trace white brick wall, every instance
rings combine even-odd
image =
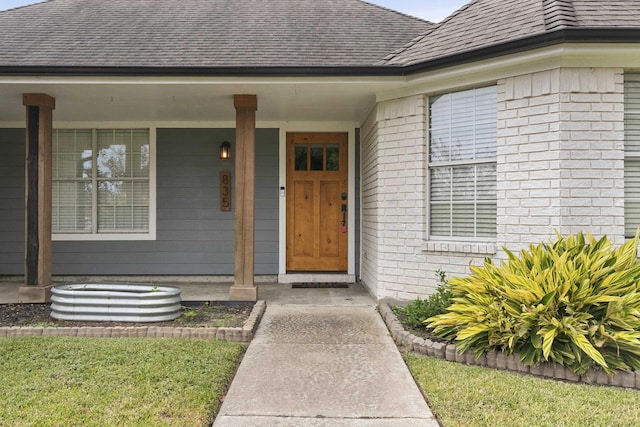
[[[437,284],[436,270],[443,269],[449,276],[467,273],[471,254],[450,252],[448,247],[443,252],[441,244],[435,244],[430,251],[425,251],[426,205],[426,127],[426,100],[424,96],[415,96],[380,103],[362,125],[362,214],[363,220],[362,281],[377,298],[388,298],[407,300],[423,297],[433,292]],[[481,250],[477,244],[451,244],[451,250]]]
[[[377,298],[413,299],[431,294],[437,285],[436,270],[441,269],[449,276],[468,274],[470,264],[480,264],[485,256],[504,259],[504,253],[495,249],[505,246],[514,251],[555,236],[555,229],[563,234],[586,230],[597,236],[607,234],[617,245],[624,241],[624,190],[623,71],[615,68],[563,68],[502,79],[498,82],[497,219],[497,240],[485,243],[425,241],[426,213],[426,97],[414,96],[379,103],[362,126],[362,209],[363,225],[362,280]]]
[[[379,198],[378,189],[378,125],[377,120],[377,106],[361,126],[361,211],[362,230],[361,243],[361,280],[368,285],[370,292],[374,295],[378,295],[378,283],[377,279],[378,265],[378,239],[379,235],[378,224],[378,202]]]
[[[513,250],[554,237],[556,230],[563,234],[587,230],[597,236],[608,235],[617,245],[624,240],[623,177],[623,78],[621,69],[564,68],[509,78],[498,81],[498,242]]]

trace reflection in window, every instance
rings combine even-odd
[[[311,156],[311,171],[323,171],[324,169],[323,155],[324,151],[324,144],[311,144],[310,150]]]
[[[62,233],[82,233],[147,232],[149,228],[149,170],[150,160],[149,129],[108,129],[90,130],[54,130],[54,141],[53,168],[54,172],[53,191],[53,232]],[[92,193],[97,188],[97,194]]]
[[[67,232],[91,232],[92,228],[92,183],[89,181],[71,182],[65,181],[54,181],[52,184],[52,203],[53,207],[52,218],[52,227],[54,231]]]
[[[295,171],[305,171],[308,169],[307,165],[308,151],[308,147],[306,143],[302,144],[295,144]]]
[[[496,154],[497,126],[497,95],[495,87],[488,87],[430,97],[430,104],[429,120],[430,128],[430,141],[429,152],[430,162],[457,161],[469,161],[495,158]]]
[[[103,181],[99,183],[98,198],[98,209],[99,207],[98,225],[101,232],[114,232],[125,230],[135,230],[147,228],[148,216],[148,182]]]
[[[91,130],[62,130],[54,133],[53,142],[53,178],[89,178],[92,174],[92,134]]]
[[[339,159],[340,153],[339,144],[325,143],[316,143],[312,144],[304,143],[297,143],[294,147],[295,162],[294,166],[296,171],[339,171],[340,163]]]
[[[326,154],[327,158],[326,165],[326,171],[339,171],[339,144],[327,144],[326,149]]]
[[[472,166],[442,167],[434,167],[430,168],[431,216],[430,226],[432,235],[490,237],[495,236],[496,213],[496,164],[479,164]]]
[[[468,90],[431,97],[429,103],[429,183],[430,187],[429,204],[429,228],[431,236],[492,238],[496,235],[496,200],[497,194],[496,175],[497,119],[497,92],[495,86]]]

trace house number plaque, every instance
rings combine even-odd
[[[227,171],[221,171],[220,174],[220,210],[224,212],[231,211],[231,172]]]

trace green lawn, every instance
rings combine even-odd
[[[245,348],[242,344],[210,340],[144,339],[125,338],[112,339],[45,337],[0,338],[0,424],[16,426],[36,425],[59,426],[107,426],[111,425],[142,426],[209,426],[213,420]]]
[[[431,408],[445,427],[466,426],[470,427],[477,426],[577,426],[640,426],[640,391],[561,382],[508,372],[450,362],[430,357],[407,354],[405,359],[414,377],[423,390]]]

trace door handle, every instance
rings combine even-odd
[[[341,204],[342,220],[341,227],[341,231],[342,233],[346,233],[347,231],[346,221],[347,205],[345,204]],[[343,195],[345,194],[344,192]]]

